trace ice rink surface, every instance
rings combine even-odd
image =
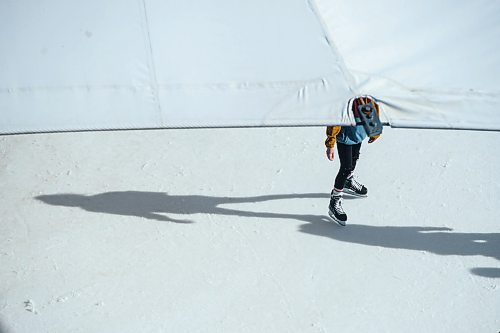
[[[363,144],[356,177],[369,188],[369,198],[357,199],[346,197],[343,204],[350,220],[345,228],[330,222],[327,213],[329,194],[339,163],[326,160],[323,127],[304,128],[226,129],[135,131],[0,136],[0,333],[48,332],[456,332],[497,332],[500,328],[500,172],[499,132],[384,129],[382,137],[373,144]]]

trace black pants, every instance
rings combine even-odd
[[[361,143],[353,145],[348,145],[337,143],[337,147],[338,155],[340,162],[340,167],[337,175],[335,179],[334,187],[337,189],[343,189],[345,182],[347,178],[354,170],[360,153]]]

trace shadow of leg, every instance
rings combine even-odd
[[[474,268],[470,270],[470,272],[476,275],[489,278],[500,278],[500,268],[486,267],[477,267],[479,268]]]

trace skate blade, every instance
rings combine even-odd
[[[335,222],[341,226],[346,226],[346,222],[344,221],[340,221],[342,220],[337,219],[331,210],[330,209],[328,213],[331,219],[332,218]]]

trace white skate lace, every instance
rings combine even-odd
[[[338,198],[338,199],[334,201],[334,211],[335,209],[336,213],[345,214],[345,212],[344,212],[342,207],[341,204],[342,199],[340,198]]]
[[[363,185],[358,182],[354,179],[354,177],[353,176],[350,180],[350,187],[356,190],[357,191],[361,191],[363,186]]]

